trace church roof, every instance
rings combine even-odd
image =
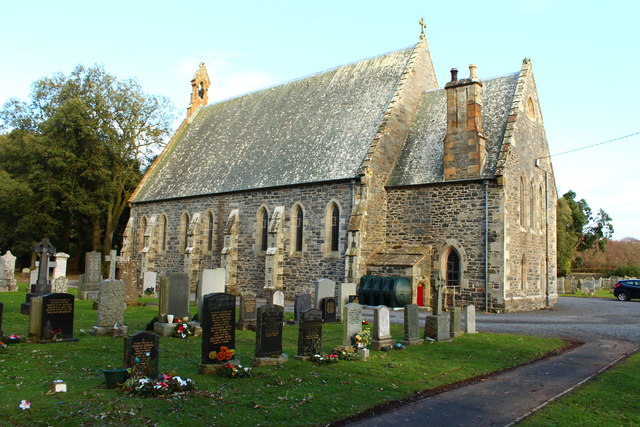
[[[329,71],[201,108],[192,121],[168,148],[142,185],[135,197],[135,202],[141,202],[333,180],[355,178],[390,102],[394,95],[414,49],[412,47],[334,69]]]
[[[447,110],[446,101],[446,92],[444,87],[424,92],[405,145],[387,185],[392,186],[411,185],[444,182],[443,165],[443,142],[447,129],[446,114]],[[491,79],[483,80],[483,105],[482,110],[484,135],[487,139],[487,165],[485,169],[485,176],[493,176],[500,151],[519,76],[519,72],[509,75]]]

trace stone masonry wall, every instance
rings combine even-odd
[[[199,268],[215,268],[220,266],[225,223],[232,209],[239,209],[237,288],[239,292],[251,291],[261,295],[265,280],[264,271],[265,253],[256,246],[258,239],[258,212],[263,205],[272,216],[275,206],[285,206],[284,232],[285,242],[283,291],[290,298],[301,292],[311,292],[316,279],[327,278],[340,283],[344,278],[344,254],[348,216],[352,208],[354,182],[318,184],[253,191],[138,204],[133,205],[132,213],[136,218],[135,223],[137,228],[143,216],[165,214],[167,218],[167,249],[156,254],[155,269],[159,276],[171,272],[184,272],[184,252],[181,246],[181,235],[180,219],[184,212],[188,212],[191,218],[196,211],[203,214],[208,211],[215,213],[215,242],[213,250],[208,253],[205,239],[198,243],[203,246]],[[323,250],[327,234],[325,229],[327,205],[332,201],[336,202],[340,209],[340,250],[337,256],[333,253],[326,255]],[[303,253],[294,253],[291,221],[292,209],[296,203],[303,207],[304,215]],[[139,260],[141,245],[137,241],[133,243],[135,260]],[[138,240],[141,233],[137,232],[132,235]],[[200,228],[207,228],[205,223]]]

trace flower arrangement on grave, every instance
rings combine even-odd
[[[0,341],[0,349],[3,350],[8,348],[7,344],[3,343],[5,342]]]
[[[163,396],[169,396],[186,393],[195,389],[195,383],[189,378],[183,379],[182,377],[174,375],[169,375],[162,373],[155,379],[146,377],[132,376],[121,386],[122,390],[131,394],[154,397]]]
[[[194,334],[189,324],[183,321],[180,321],[176,326],[173,336],[174,337],[182,339],[185,339]]]
[[[51,340],[54,341],[60,341],[61,339],[62,329],[51,330]]]
[[[354,339],[355,345],[359,348],[367,348],[369,345],[371,341],[371,333],[369,328],[365,328],[364,330],[356,334],[355,333]]]
[[[356,361],[361,359],[361,356],[357,354],[356,349],[351,346],[342,346],[332,350],[331,354],[336,355],[339,360],[348,361]]]
[[[338,362],[339,360],[339,356],[335,354],[314,354],[309,360],[314,363],[322,365],[334,364]]]
[[[234,358],[235,352],[236,351],[225,346],[221,346],[219,351],[218,352],[212,351],[210,352],[209,357],[210,359],[214,359],[218,361],[219,362],[226,362]]]
[[[369,325],[369,321],[364,319],[362,321],[362,325]]]
[[[20,343],[24,341],[20,335],[16,334],[11,334],[0,338],[0,342],[1,341],[8,345]]]
[[[154,288],[152,287],[148,287],[143,291],[145,295],[150,295],[154,293]]]
[[[30,401],[25,400],[21,400],[21,402],[18,406],[20,409],[24,411],[25,410],[30,409]]]
[[[229,363],[224,364],[225,369],[221,370],[222,375],[232,378],[250,377],[252,375],[250,367],[244,367],[241,365],[233,365]]]

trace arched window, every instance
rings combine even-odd
[[[535,229],[537,226],[536,215],[537,209],[535,197],[536,193],[533,180],[531,181],[530,190],[530,205],[529,209],[530,217],[530,223],[529,225],[531,229]]]
[[[294,209],[293,219],[295,226],[295,231],[293,237],[294,240],[293,245],[295,252],[302,252],[303,248],[304,226],[304,213],[301,206],[297,205]]]
[[[525,255],[523,255],[520,262],[520,289],[522,290],[526,290],[527,276],[527,272]]]
[[[539,229],[544,231],[545,227],[545,207],[546,201],[544,195],[544,193],[542,183],[539,188]]]
[[[162,213],[159,217],[158,232],[158,251],[165,251],[167,246],[167,217]]]
[[[189,214],[185,212],[182,216],[181,221],[181,238],[182,242],[181,243],[181,247],[183,251],[187,249],[188,241],[188,235],[190,220]]]
[[[262,251],[266,251],[268,247],[268,237],[269,215],[267,211],[264,207],[259,210],[258,216],[258,236],[257,248]]]
[[[449,253],[447,257],[446,274],[446,286],[460,286],[460,258],[458,252],[452,248]]]
[[[207,223],[206,250],[210,252],[213,251],[214,243],[214,217],[213,213],[209,211],[207,214],[206,225]]]
[[[331,251],[335,252],[339,251],[339,236],[340,216],[339,207],[335,204],[333,204],[331,215]]]
[[[142,250],[145,246],[144,235],[145,237],[145,231],[147,227],[147,218],[143,216],[144,217],[140,218],[138,234],[138,247],[139,251],[143,251]]]
[[[520,224],[523,228],[524,227],[526,226],[525,221],[526,223],[526,209],[525,188],[525,184],[524,179],[522,176],[520,179],[520,189],[519,193],[520,199]]]

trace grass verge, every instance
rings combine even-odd
[[[195,380],[198,389],[217,393],[215,398],[202,395],[157,399],[129,396],[118,390],[106,389],[102,370],[108,366],[121,367],[123,354],[123,338],[93,337],[87,333],[95,323],[97,314],[90,301],[76,301],[74,330],[78,342],[46,344],[15,344],[0,352],[0,412],[4,423],[18,425],[322,425],[345,418],[386,402],[409,398],[423,391],[524,363],[561,347],[563,343],[558,339],[489,334],[466,335],[451,342],[408,347],[403,351],[373,352],[370,360],[354,362],[342,361],[333,365],[318,365],[290,358],[286,366],[254,368],[254,377],[233,379],[197,374],[201,343],[200,338],[178,339],[164,336],[160,342],[160,370]],[[4,307],[3,331],[7,334],[27,335],[28,318],[18,312],[24,298],[24,291],[0,294]],[[157,307],[133,307],[126,310],[125,321],[130,333],[143,329],[157,312]],[[236,349],[242,364],[249,364],[255,345],[255,332],[236,330]],[[341,343],[342,324],[327,324],[323,329],[323,351],[327,352]],[[283,339],[284,352],[293,357],[297,349],[297,327],[286,325]],[[68,386],[68,393],[47,394],[49,382],[57,379],[65,380]],[[396,339],[402,339],[402,325],[392,325],[392,333]],[[22,399],[31,401],[31,409],[23,411],[17,407]]]

